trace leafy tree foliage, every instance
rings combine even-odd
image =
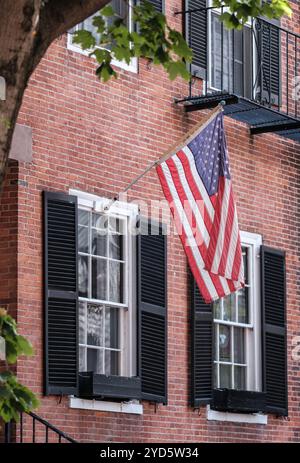
[[[15,321],[5,310],[0,308],[0,335],[4,338],[6,346],[6,368],[0,371],[0,417],[6,422],[12,420],[19,421],[19,412],[27,412],[37,407],[39,403],[35,395],[25,386],[20,383],[13,372],[8,367],[9,364],[15,364],[19,355],[25,355],[29,356],[33,355],[33,349],[31,344],[22,336],[17,331],[17,326]]]

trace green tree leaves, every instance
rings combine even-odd
[[[224,23],[227,28],[232,29],[234,28],[241,29],[244,24],[252,17],[264,16],[270,19],[279,18],[284,15],[291,16],[292,11],[290,6],[288,0],[273,0],[269,1],[253,0],[213,0],[213,6],[218,7],[224,7],[224,13],[219,17]]]
[[[0,415],[5,422],[9,422],[10,420],[19,421],[19,412],[28,412],[37,407],[39,403],[35,395],[26,387],[19,383],[14,374],[10,371],[6,371],[0,374]]]
[[[110,5],[105,6],[93,19],[93,24],[97,30],[97,34],[81,30],[74,33],[73,42],[81,45],[83,49],[89,49],[91,55],[95,56],[98,63],[96,74],[104,82],[117,75],[112,66],[113,59],[125,62],[129,64],[132,58],[144,56],[156,65],[161,64],[169,74],[170,79],[174,79],[179,76],[189,80],[189,74],[186,67],[186,62],[190,62],[192,58],[192,52],[180,33],[168,26],[164,15],[156,11],[152,4],[145,0],[132,8],[132,17],[137,29],[131,32],[126,25],[127,18],[118,17]]]
[[[8,369],[0,373],[0,417],[2,417],[5,422],[12,420],[18,421],[19,417],[19,412],[27,412],[38,406],[38,401],[35,395],[26,387],[19,383],[13,372]],[[20,355],[25,355],[29,356],[33,355],[33,347],[24,337],[17,332],[17,325],[15,321],[4,309],[0,309],[0,335],[5,339],[6,347],[6,360],[8,364],[14,364]]]

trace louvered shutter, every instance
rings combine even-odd
[[[192,73],[196,75],[197,77],[206,78],[207,58],[207,49],[208,45],[207,40],[207,10],[206,10],[192,12],[194,13],[184,15],[185,19],[185,32],[186,40],[193,52]],[[185,5],[185,10],[190,10],[200,8],[206,8],[206,0],[186,0]]]
[[[191,403],[193,407],[198,407],[202,404],[206,404],[210,402],[212,396],[213,382],[212,384],[213,372],[213,305],[205,303],[200,293],[197,285],[193,277],[191,277],[191,305],[192,309],[191,318],[191,379],[192,383],[191,394]]]
[[[141,378],[142,398],[148,400],[167,404],[167,243],[163,225],[159,223],[141,218],[139,225],[140,232],[138,236],[138,300],[139,310],[138,314],[139,322],[139,370]]]
[[[77,280],[77,198],[60,193],[44,192],[44,252],[45,276],[45,394],[77,394],[78,390],[78,308],[77,299],[78,295]]]
[[[279,21],[273,24],[268,22],[258,21],[257,33],[258,35],[258,86],[258,90],[260,101],[273,104],[274,105],[279,105],[280,85],[280,44],[281,40],[280,35],[280,31],[277,26]],[[260,96],[260,89],[262,86],[262,93]]]
[[[266,394],[266,411],[280,415],[287,415],[288,411],[287,380],[287,363],[286,340],[286,292],[285,269],[285,252],[262,246],[261,250],[262,280],[262,309],[263,355],[263,387]]]
[[[158,12],[163,12],[164,10],[164,0],[148,0],[155,8]]]

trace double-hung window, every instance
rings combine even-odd
[[[257,263],[257,256],[258,250],[255,251],[254,244],[243,245],[242,252],[244,261],[245,277],[245,287],[234,293],[224,298],[219,299],[213,306],[214,338],[214,387],[243,390],[250,390],[261,389],[261,377],[257,377],[257,383],[255,379],[256,373],[260,370],[255,368],[255,363],[261,360],[257,356],[261,348],[259,337],[254,335],[260,326],[259,318],[260,314],[260,303],[256,296],[258,289],[255,280],[256,274],[259,270]]]
[[[80,208],[78,221],[79,281],[79,344],[80,348],[79,359],[79,371],[91,371],[109,376],[113,375],[130,376],[134,373],[133,369],[133,362],[130,362],[132,343],[129,342],[129,334],[132,330],[133,320],[136,320],[136,305],[133,293],[129,294],[129,285],[133,283],[132,279],[134,258],[133,243],[130,243],[128,228],[134,218],[124,214],[121,207],[114,214],[103,214],[86,209]]]
[[[279,100],[280,92],[280,30],[278,26],[278,21],[269,22],[262,19],[248,21],[241,30],[228,30],[220,20],[221,13],[226,11],[226,8],[212,8],[211,0],[186,0],[185,9],[190,12],[185,15],[185,22],[184,26],[187,40],[193,51],[193,61],[191,67],[192,75],[204,79],[203,92],[208,93],[219,92],[230,93],[260,102],[277,105]]]

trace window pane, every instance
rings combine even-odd
[[[241,328],[234,327],[234,362],[237,363],[241,363],[241,364],[245,363],[245,329]]]
[[[221,319],[221,301],[219,298],[218,300],[214,302],[214,318],[219,319]]]
[[[218,388],[219,387],[218,382],[218,364],[214,364],[214,373],[213,382],[214,388]]]
[[[231,334],[230,327],[225,325],[219,325],[219,360],[222,361],[231,361]]]
[[[234,388],[237,389],[244,390],[246,389],[246,385],[245,376],[246,371],[245,367],[239,367],[235,366],[234,369]]]
[[[79,226],[78,235],[78,246],[79,252],[88,253],[88,239],[89,229],[86,227]]]
[[[103,350],[101,349],[89,349],[88,347],[87,352],[87,371],[92,371],[95,373],[103,374]]]
[[[81,209],[79,209],[78,212],[78,221],[79,225],[83,225],[88,226],[89,224],[89,212]]]
[[[84,347],[79,347],[79,371],[86,371],[85,360],[86,348]]]
[[[102,346],[103,344],[103,311],[101,307],[92,305],[89,304],[87,310],[87,345]]]
[[[105,259],[97,258],[92,258],[92,296],[94,299],[107,300],[107,262]]]
[[[103,214],[92,213],[92,226],[101,229],[107,229],[108,220],[109,220],[108,216]]]
[[[231,378],[232,366],[230,365],[226,365],[220,364],[220,388],[231,388]]]
[[[78,273],[79,297],[88,297],[88,257],[86,256],[79,256]]]
[[[123,264],[117,262],[111,261],[109,263],[109,300],[113,302],[123,302],[123,290],[122,286],[123,274]]]
[[[107,256],[107,237],[106,232],[98,230],[92,229],[92,253],[93,255],[102,256]]]
[[[109,237],[109,257],[115,259],[119,260],[123,260],[123,235],[116,235],[110,234]]]
[[[248,323],[248,288],[244,288],[240,289],[237,296],[238,298],[238,322],[241,323]]]
[[[86,307],[85,303],[81,302],[79,302],[79,343],[84,344],[86,343],[85,335],[86,331]]]
[[[109,376],[112,375],[118,375],[119,373],[119,352],[112,351],[106,350],[105,353],[105,374]]]
[[[223,298],[223,320],[228,321],[235,321],[235,293],[233,293]]]
[[[105,312],[105,347],[114,348],[119,348],[119,316],[120,316],[118,308],[114,308],[110,309],[106,307]]]

